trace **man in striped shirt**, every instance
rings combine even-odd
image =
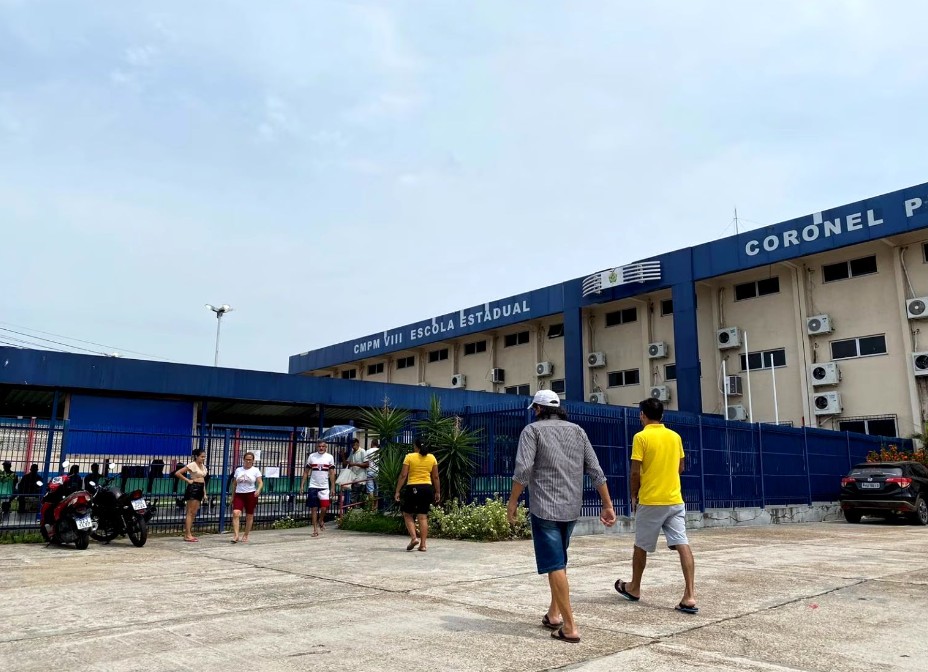
[[[583,499],[583,475],[588,473],[602,500],[601,522],[608,527],[614,525],[616,518],[605,477],[585,431],[577,425],[566,420],[566,412],[560,406],[560,398],[552,390],[540,390],[535,395],[531,406],[537,419],[522,431],[518,448],[512,490],[508,504],[509,523],[515,523],[518,499],[527,487],[530,494],[530,517],[538,574],[547,574],[551,596],[549,608],[541,621],[544,626],[554,631],[551,636],[564,642],[579,643],[580,637],[571,609],[567,573],[567,550],[574,525],[580,516]]]

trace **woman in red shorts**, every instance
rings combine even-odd
[[[232,524],[234,535],[231,542],[236,544],[239,540],[240,518],[243,510],[246,515],[245,529],[244,534],[241,538],[241,542],[247,542],[253,523],[255,510],[260,493],[263,487],[263,481],[260,470],[254,466],[254,453],[249,451],[243,455],[243,466],[237,468],[234,473],[235,489],[233,499],[233,511]]]

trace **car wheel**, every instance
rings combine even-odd
[[[916,499],[915,507],[916,509],[913,515],[913,522],[920,525],[928,525],[928,504],[921,494]]]
[[[862,517],[860,513],[852,510],[845,510],[844,513],[845,520],[849,523],[855,524],[860,523]]]

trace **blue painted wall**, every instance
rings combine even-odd
[[[80,394],[71,394],[69,408],[69,427],[67,451],[72,454],[94,454],[99,452],[99,436],[91,430],[105,427],[122,454],[187,454],[190,450],[190,437],[193,432],[194,404],[190,401],[180,401],[97,396]],[[150,434],[157,431],[158,441],[153,441]]]

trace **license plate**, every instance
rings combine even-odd
[[[882,486],[881,485],[880,483],[873,482],[875,483],[864,482],[866,483],[861,483],[860,485],[862,489],[878,489]]]
[[[86,516],[81,518],[76,518],[75,522],[77,529],[80,530],[88,529],[92,527],[92,520],[90,516]]]
[[[143,499],[136,499],[131,502],[132,506],[135,511],[144,511],[147,507],[147,502]]]

